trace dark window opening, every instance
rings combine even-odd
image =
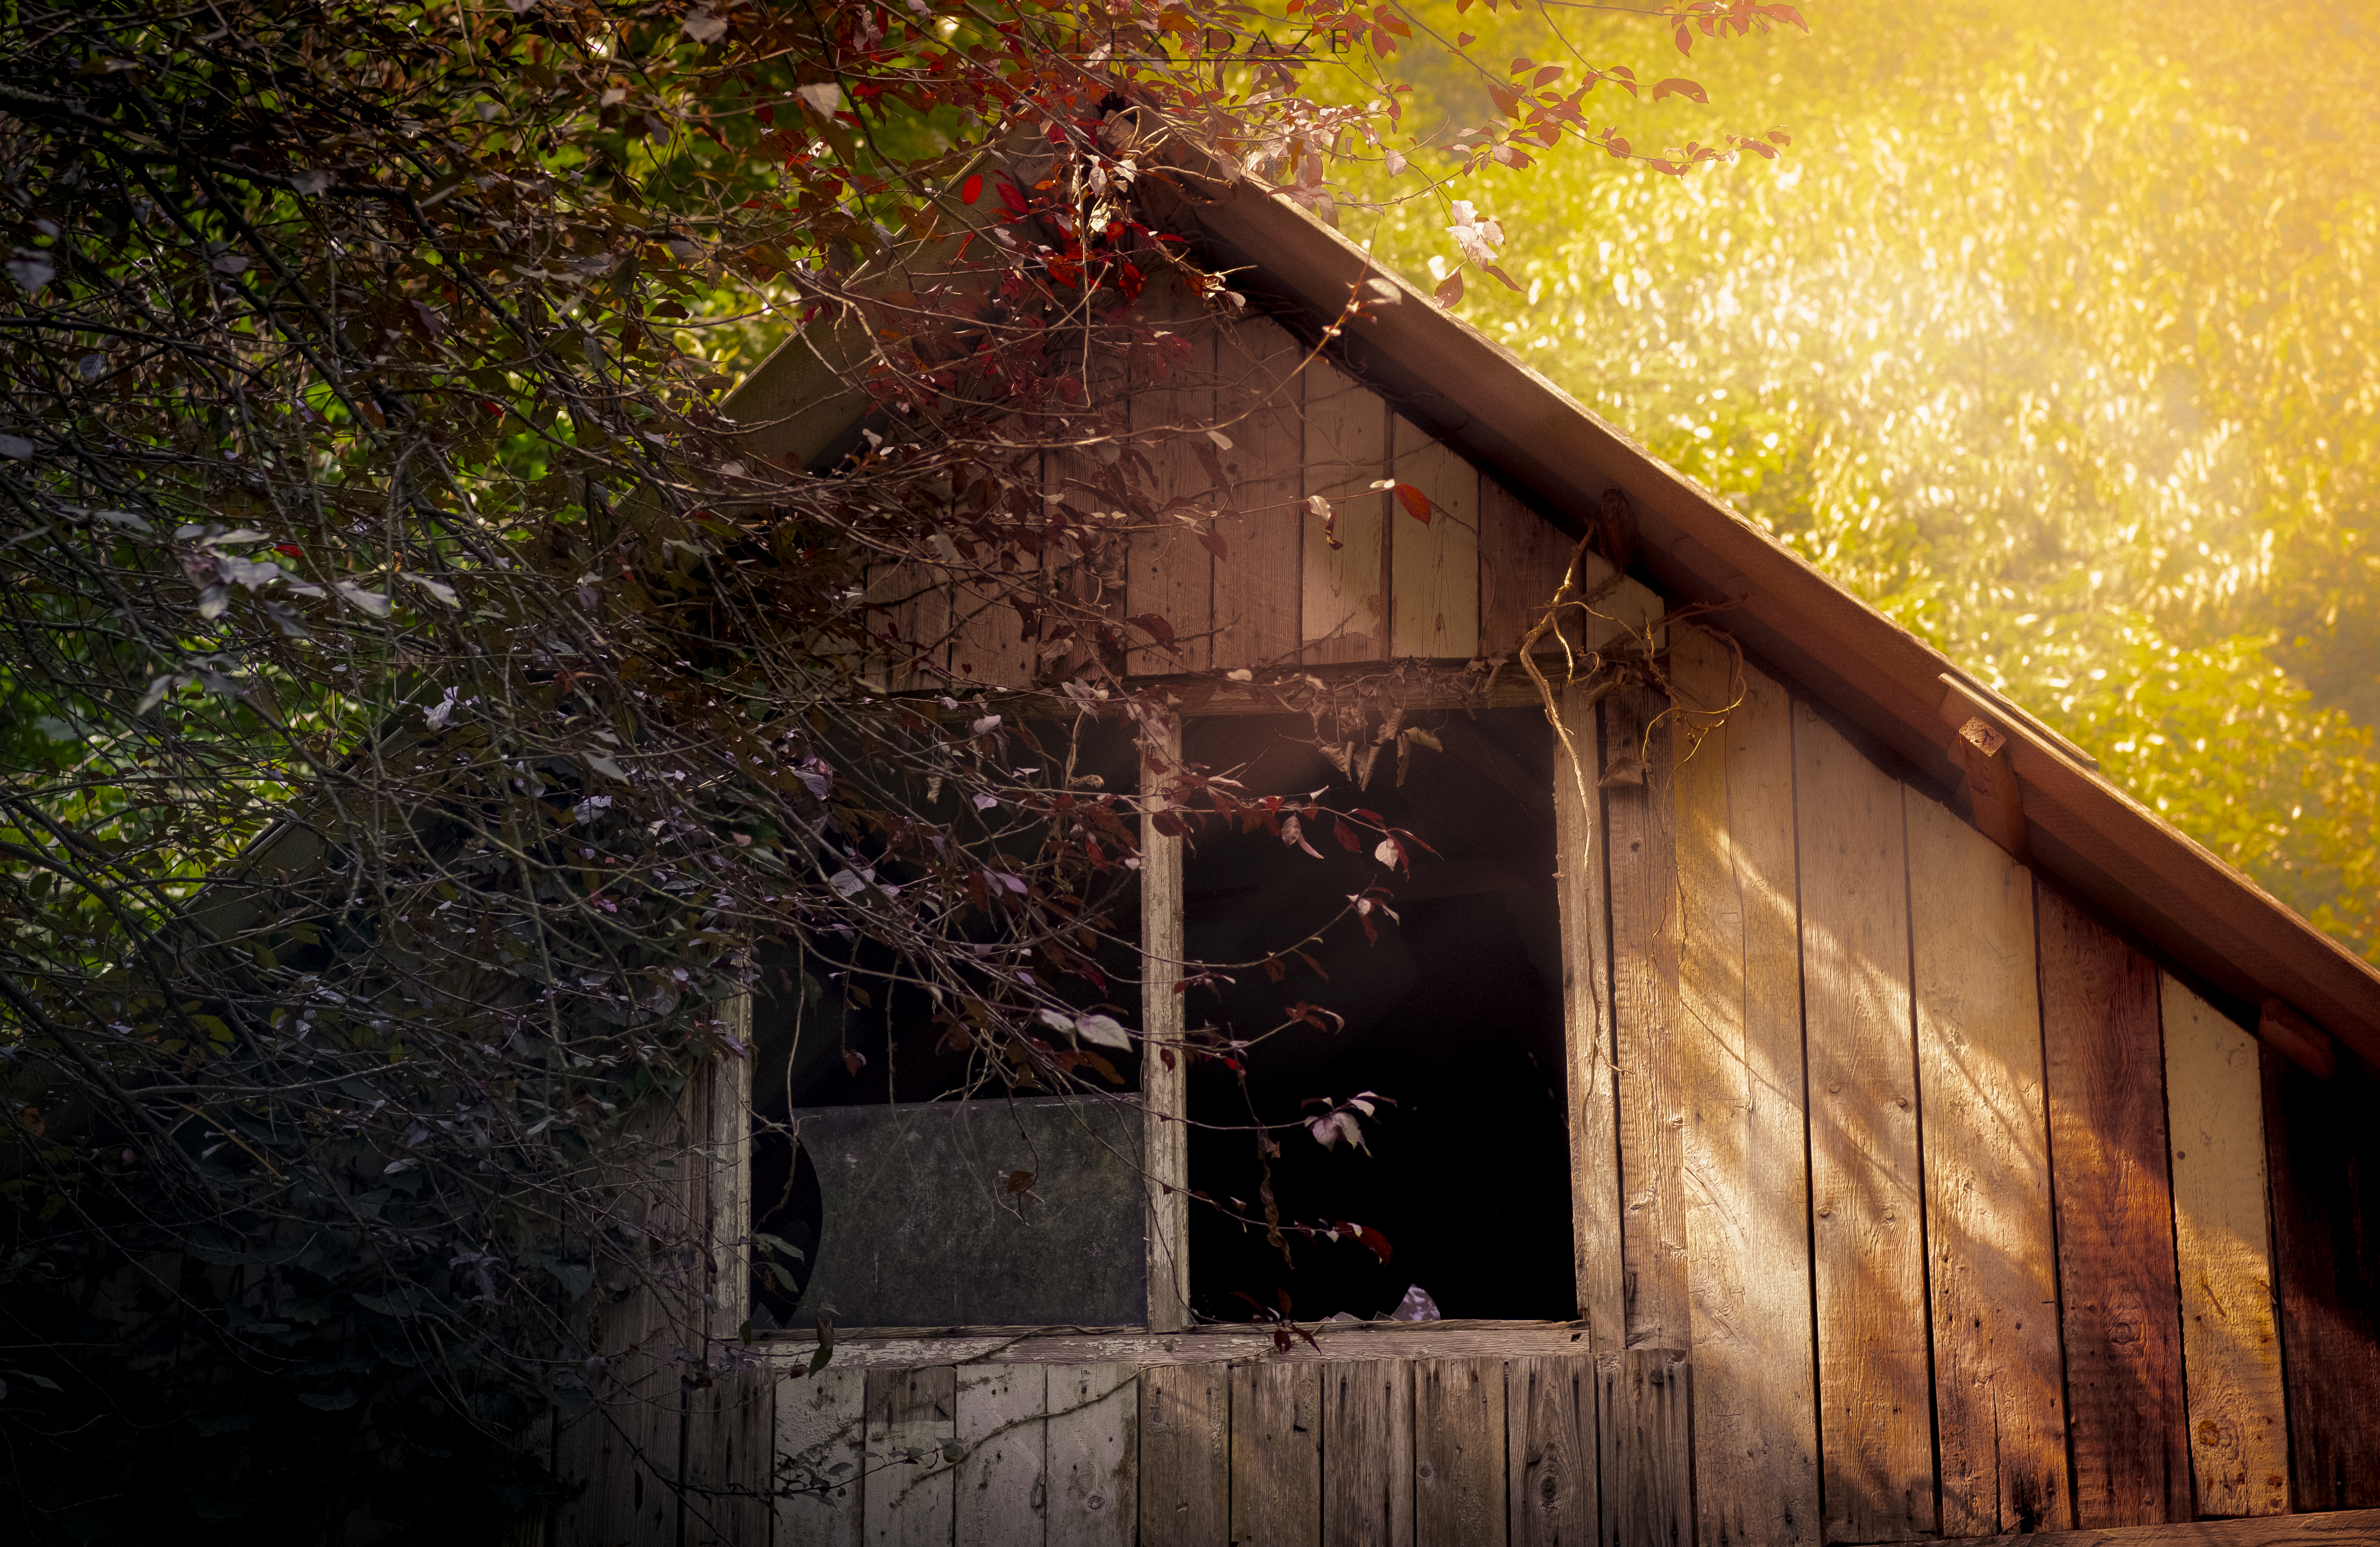
[[[754,1005],[753,1299],[756,1328],[805,1326],[830,1310],[841,1325],[1124,1323],[1145,1317],[1145,1255],[1138,1114],[1029,1085],[1014,1088],[980,1048],[953,1034],[953,993],[937,1002],[912,968],[880,943],[819,932],[808,944],[763,940]],[[1064,941],[1079,970],[1041,950],[1030,968],[1078,1013],[1098,1011],[1139,1025],[1139,886],[1132,871],[1111,871],[1083,913],[1106,941]],[[1042,769],[1050,784],[1070,775],[1079,796],[1135,794],[1138,761],[1125,726],[1087,720],[1075,726],[1035,722],[1004,740],[1005,763]],[[903,791],[903,803],[958,824],[963,836],[994,835],[1015,824],[1013,812],[976,810],[953,789]],[[1086,1088],[1128,1094],[1139,1087],[1135,1055],[1099,1048],[1100,1064],[1076,1071]],[[1040,833],[1029,827],[995,839],[990,853],[1026,862]],[[972,944],[1005,950],[1005,932],[971,915]],[[899,886],[917,879],[890,859],[878,864],[879,879]]]
[[[1189,1186],[1260,1221],[1263,1169],[1248,1123],[1290,1124],[1367,1090],[1394,1100],[1362,1123],[1368,1153],[1342,1141],[1327,1151],[1302,1128],[1276,1128],[1270,1181],[1285,1223],[1363,1224],[1389,1241],[1387,1262],[1354,1238],[1287,1237],[1293,1266],[1269,1241],[1262,1223],[1245,1226],[1194,1200],[1188,1247],[1193,1312],[1208,1320],[1248,1321],[1245,1292],[1270,1308],[1286,1290],[1296,1320],[1387,1315],[1417,1285],[1446,1318],[1567,1319],[1574,1314],[1550,726],[1534,709],[1427,716],[1443,752],[1415,747],[1402,788],[1393,755],[1378,756],[1368,789],[1359,790],[1313,747],[1310,721],[1257,717],[1196,719],[1185,729],[1184,758],[1257,794],[1320,792],[1324,805],[1366,808],[1434,847],[1394,878],[1368,852],[1348,852],[1325,831],[1309,831],[1318,860],[1268,834],[1203,827],[1185,859],[1185,945],[1194,962],[1248,962],[1295,945],[1370,883],[1387,884],[1401,922],[1379,919],[1376,944],[1354,919],[1342,920],[1276,982],[1261,966],[1232,969],[1232,984],[1191,990],[1185,1020],[1243,1039],[1274,1029],[1299,1000],[1346,1017],[1335,1031],[1298,1024],[1266,1040],[1234,1071],[1214,1057],[1196,1060],[1189,1075]]]

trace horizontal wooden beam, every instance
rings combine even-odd
[[[856,1329],[835,1333],[832,1368],[905,1368],[963,1363],[1111,1363],[1165,1365],[1266,1359],[1317,1360],[1537,1357],[1586,1351],[1586,1324],[1568,1322],[1444,1321],[1433,1322],[1300,1322],[1302,1331],[1315,1334],[1316,1347],[1293,1334],[1287,1352],[1278,1350],[1271,1329],[1250,1324],[1205,1325],[1172,1334],[1137,1329],[1022,1328]],[[805,1368],[817,1345],[813,1333],[769,1334],[762,1344],[768,1362],[788,1374]]]
[[[1924,1538],[1924,1547],[2013,1547],[2021,1542],[2025,1547],[2347,1547],[2350,1544],[2380,1544],[2380,1510],[2357,1510],[2138,1527],[1957,1539]],[[1917,1547],[1912,1542],[1892,1547]]]

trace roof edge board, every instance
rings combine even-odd
[[[1463,450],[1559,507],[1592,515],[1604,487],[1619,487],[1638,509],[1641,565],[1674,598],[1727,606],[1769,652],[1828,667],[1817,673],[1869,701],[1840,707],[1924,765],[1952,777],[1939,713],[1945,675],[1957,678],[2020,736],[2019,777],[2046,798],[2034,820],[2123,890],[2108,910],[2187,963],[2221,958],[2317,1019],[2365,1057],[2380,1063],[2380,973],[2106,779],[2060,737],[1735,513],[1468,323],[1453,317],[1363,249],[1298,208],[1243,181],[1171,170],[1184,214],[1322,317],[1339,316],[1354,287],[1378,278],[1400,296],[1341,330],[1343,349],[1392,396],[1411,396]],[[1466,389],[1451,409],[1448,383]]]

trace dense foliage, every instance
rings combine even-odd
[[[1800,139],[1778,177],[1715,186],[1575,162],[1517,179],[1491,168],[1472,197],[1506,225],[1550,233],[1505,265],[1522,289],[1473,288],[1470,317],[1838,578],[2091,749],[2116,781],[2360,953],[2380,960],[2379,610],[2380,389],[2368,364],[2380,320],[2380,201],[2365,150],[2380,117],[2380,11],[2324,3],[2140,13],[2000,0],[1925,18],[1849,0],[1773,51],[1695,56],[1698,78],[1746,117],[1788,120]],[[1615,18],[1556,10],[1493,18],[1447,5],[1423,15],[1483,31],[1480,52],[1597,57],[1626,35]],[[1440,219],[1408,202],[1377,215],[1377,245],[1398,263],[1442,272]],[[1454,71],[1426,75],[1414,118],[1464,126],[1498,108]],[[1416,156],[1415,177],[1456,161]]]
[[[1138,985],[1096,964],[1135,947],[1120,913],[1144,817],[1136,795],[1073,779],[1072,728],[1100,717],[1145,726],[1159,705],[1122,683],[1126,651],[1166,648],[1167,621],[1113,606],[1126,535],[1209,519],[1157,491],[1148,430],[1090,389],[1090,362],[1149,382],[1177,355],[1138,303],[1152,284],[1225,305],[1221,284],[1135,215],[1130,188],[1159,159],[1217,157],[1329,213],[1330,164],[1409,145],[1393,90],[1335,104],[1305,92],[1317,59],[1387,69],[1413,30],[1394,10],[1139,4],[822,7],[673,0],[222,0],[188,6],[12,4],[0,29],[0,1060],[9,1081],[0,1166],[0,1419],[12,1537],[90,1541],[485,1534],[551,1485],[513,1443],[548,1413],[602,1405],[623,1354],[664,1360],[692,1387],[746,1358],[748,1331],[715,1325],[746,1252],[783,1256],[783,1242],[710,1236],[686,1189],[720,1157],[688,1142],[680,1102],[722,1060],[741,1059],[755,942],[775,943],[820,1021],[881,1013],[890,988],[931,1004],[959,1088],[1119,1090]],[[785,427],[723,419],[718,392],[796,325],[873,427],[825,477],[759,452]],[[997,705],[899,624],[902,589],[963,592],[1020,622],[1038,691]],[[1533,69],[1496,76],[1526,116],[1466,142],[1478,164],[1517,165],[1565,140],[1633,154]],[[1160,830],[1222,811],[1293,838],[1325,813],[1240,798],[1158,761]],[[1746,4],[1686,7],[1698,36],[1743,34],[1792,13]],[[1089,497],[1044,497],[1043,457],[1075,457]],[[1396,838],[1348,815],[1330,831],[1396,858]],[[1493,265],[1501,235],[1470,223],[1459,258]],[[605,1306],[661,1306],[624,1345]]]

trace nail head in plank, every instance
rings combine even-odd
[[[1324,1547],[1412,1547],[1414,1533],[1413,1361],[1406,1359],[1333,1360],[1322,1366],[1324,1487],[1322,1524]]]
[[[1594,1368],[1591,1355],[1512,1359],[1505,1367],[1511,1547],[1590,1547],[1597,1540],[1599,1507],[1594,1433]]]
[[[905,1370],[872,1370],[867,1372],[867,1444],[869,1473],[862,1494],[867,1547],[940,1547],[953,1541],[955,1468],[943,1454],[943,1444],[955,1439],[955,1371],[948,1366]]]
[[[2059,1253],[2069,1407],[2078,1524],[2087,1527],[2155,1524],[2192,1518],[2171,1195],[2169,1183],[2157,971],[2144,957],[2057,893],[2037,885],[2038,952]]]
[[[1230,1369],[1223,1364],[1144,1365],[1140,1378],[1140,1483],[1138,1505],[1141,1547],[1222,1547],[1229,1535],[1229,1491]]]
[[[1922,1192],[1909,968],[1909,922],[1901,788],[1804,704],[1794,705],[1795,774],[1809,1086],[1815,1290],[1817,1320],[1818,1394],[1828,1537],[1835,1541],[1880,1541],[1935,1530],[1937,1515],[1930,1423],[1931,1387],[1922,1235]]]
[[[1504,1364],[1492,1359],[1422,1359],[1414,1366],[1415,1521],[1416,1547],[1503,1547],[1508,1527]]]
[[[1695,1387],[1696,1500],[1702,1541],[1758,1547],[1816,1542],[1819,1522],[1809,1263],[1803,1065],[1794,845],[1791,700],[1779,683],[1739,663],[1719,638],[1686,627],[1676,635],[1670,663],[1673,685],[1708,713],[1683,716],[1674,749],[1681,920],[1678,1057],[1685,1117],[1686,1234]]]
[[[1040,1365],[966,1366],[956,1370],[955,1431],[962,1449],[955,1485],[954,1547],[1040,1547],[1044,1541],[1043,1513],[1049,1489],[1045,1468],[1048,1370]]]
[[[830,1366],[814,1375],[789,1376],[779,1380],[775,1407],[776,1435],[777,1538],[809,1547],[856,1547],[862,1537],[863,1449],[865,1435],[865,1370]]]
[[[2160,975],[2188,1424],[2198,1516],[2233,1517],[2279,1514],[2287,1510],[2287,1436],[2280,1347],[2274,1307],[2262,1090],[2257,1039],[2237,1027],[2171,975]]]
[[[1231,1367],[1231,1541],[1234,1547],[1314,1547],[1320,1540],[1322,1501],[1321,1439],[1322,1366],[1264,1361]]]
[[[1139,1487],[1139,1385],[1136,1367],[1121,1362],[1049,1367],[1048,1473],[1050,1483],[1046,1547],[1128,1547],[1134,1539]]]
[[[2002,847],[1913,791],[1907,796],[1914,974],[1936,1363],[1935,1385],[1944,1533],[1957,1535],[2065,1529],[2071,1526],[2059,1345],[2032,875]]]

